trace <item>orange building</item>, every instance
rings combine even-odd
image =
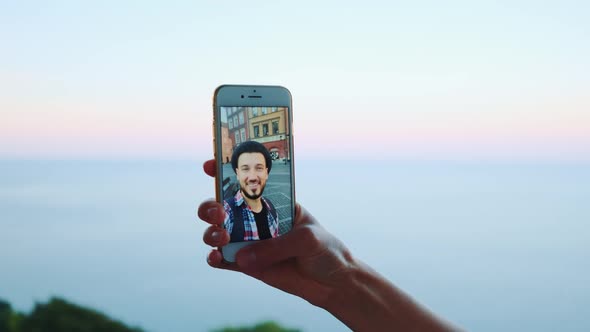
[[[253,140],[263,144],[270,151],[273,160],[280,159],[290,159],[288,139],[289,135],[287,107],[248,107],[248,136]]]

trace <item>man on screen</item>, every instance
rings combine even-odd
[[[248,141],[242,143],[235,148],[231,160],[232,168],[236,174],[239,190],[235,195],[224,201],[225,216],[224,225],[230,236],[230,242],[236,242],[266,239],[279,236],[279,222],[277,212],[270,200],[262,196],[272,165],[272,159],[269,152],[262,144],[255,141]]]

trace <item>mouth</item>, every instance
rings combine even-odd
[[[257,183],[249,183],[247,186],[248,189],[252,191],[255,191],[259,189],[260,185]]]

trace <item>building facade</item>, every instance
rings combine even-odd
[[[247,134],[249,138],[262,144],[268,149],[272,156],[273,160],[282,159],[290,159],[288,140],[290,134],[288,126],[288,116],[286,107],[249,107],[247,111],[248,120],[247,118],[248,127]]]
[[[221,140],[222,148],[221,146],[222,158],[222,162],[225,163],[230,163],[233,150],[233,142],[231,138],[230,139],[230,135],[228,127],[228,123],[222,123],[221,126]]]
[[[227,107],[228,133],[232,143],[232,151],[235,146],[250,139],[250,136],[248,130],[248,108],[244,107]]]

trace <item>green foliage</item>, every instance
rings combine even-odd
[[[251,327],[228,327],[217,329],[211,332],[301,332],[297,329],[290,329],[282,327],[276,323],[271,321],[267,321],[269,322],[264,322]]]
[[[73,304],[59,298],[53,298],[47,303],[37,303],[32,311],[29,315],[17,313],[12,310],[10,304],[0,300],[0,332],[143,332],[138,328],[131,328],[118,321],[112,319],[97,311]]]
[[[0,300],[0,332],[11,332],[10,322],[12,314],[12,310],[11,305],[7,302]]]
[[[143,332],[142,329],[129,327],[118,321],[112,319],[100,312],[71,303],[63,299],[54,297],[50,299],[47,303],[37,303],[29,315],[13,311],[11,305],[7,302],[0,299],[0,332]],[[275,322],[267,321],[255,325],[250,327],[227,327],[215,330],[212,332],[302,332],[297,329],[290,329],[282,327]]]
[[[22,320],[24,316],[21,314],[13,311],[11,305],[7,302],[0,299],[0,332],[20,332],[19,327]]]

